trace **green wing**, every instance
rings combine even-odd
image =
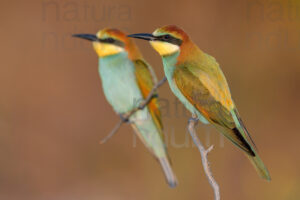
[[[247,153],[247,156],[261,177],[267,180],[271,180],[269,173],[263,162],[255,151],[250,142],[255,146],[241,119],[233,102],[231,96],[226,80],[218,64],[213,57],[203,53],[203,57],[199,62],[185,63],[176,67],[173,75],[174,81],[181,92],[192,105],[219,131],[229,139],[236,145]]]
[[[223,134],[235,144],[246,152],[250,155],[255,155],[251,147],[247,141],[246,136],[238,130],[236,126],[235,121],[232,115],[232,110],[228,110],[228,105],[233,104],[231,98],[228,104],[224,104],[224,102],[228,102],[228,99],[221,99],[226,95],[221,95],[213,94],[209,88],[207,82],[205,85],[199,77],[204,76],[199,74],[198,76],[194,73],[201,71],[195,68],[198,67],[192,64],[187,66],[186,62],[184,65],[177,66],[174,72],[173,77],[177,87],[190,103],[212,124]],[[215,91],[222,91],[218,87],[219,83],[209,87],[216,87]],[[203,75],[209,78],[209,74],[205,74]],[[194,68],[191,71],[190,68]],[[209,81],[212,83],[214,81]],[[204,73],[203,71],[200,72]]]

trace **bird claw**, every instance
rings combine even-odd
[[[122,120],[123,123],[130,123],[129,118],[125,115],[121,114],[119,115],[121,120]]]
[[[192,121],[197,122],[198,120],[198,118],[196,117],[192,117],[190,118],[189,118],[188,122],[190,123]]]

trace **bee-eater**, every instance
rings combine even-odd
[[[196,46],[185,32],[179,27],[173,25],[169,25],[157,29],[151,34],[147,33],[133,34],[128,36],[131,37],[150,41],[151,46],[159,53],[162,58],[165,74],[172,91],[186,107],[189,111],[197,116],[205,124],[210,123],[220,132],[241,149],[245,152],[247,156],[253,164],[260,176],[266,180],[270,180],[269,172],[255,150],[255,146],[251,138],[240,117],[236,107],[232,99],[228,84],[223,73],[214,57],[205,53]]]
[[[123,115],[129,112],[138,106],[140,102],[146,98],[153,88],[156,81],[156,78],[151,67],[144,59],[138,48],[132,40],[119,30],[106,28],[107,29],[100,30],[96,35],[88,34],[75,34],[73,36],[92,41],[93,46],[99,58],[99,74],[102,81],[102,86],[107,100],[111,105],[116,113]],[[167,181],[170,187],[175,187],[177,183],[176,178],[172,170],[166,147],[164,141],[162,121],[158,103],[156,98],[153,98],[146,108],[138,111],[129,118],[131,124],[136,133],[145,145],[160,163],[165,175]]]

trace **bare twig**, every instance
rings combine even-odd
[[[104,138],[100,141],[100,144],[102,144],[108,141],[120,128],[125,122],[129,121],[129,118],[135,113],[139,110],[143,110],[151,101],[155,96],[156,98],[156,90],[167,81],[166,77],[165,77],[160,81],[152,88],[151,92],[150,92],[145,100],[141,101],[141,103],[136,107],[127,113],[123,115],[122,114],[122,119],[118,122],[111,132]]]
[[[120,120],[115,126],[111,132],[104,138],[100,141],[100,144],[103,144],[107,142],[118,130],[124,122],[123,120]]]
[[[207,149],[206,150],[197,136],[195,129],[195,125],[197,124],[198,120],[197,116],[193,114],[192,118],[189,120],[188,127],[189,132],[191,136],[201,155],[202,160],[202,164],[206,175],[209,182],[214,191],[214,199],[216,200],[220,200],[220,195],[219,188],[218,184],[214,178],[210,169],[209,164],[207,157],[208,153],[213,149],[213,145],[211,146]]]

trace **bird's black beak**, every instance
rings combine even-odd
[[[151,41],[155,40],[155,36],[151,35],[153,34],[145,33],[137,33],[139,34],[134,34],[128,35],[128,37],[137,38],[137,39],[141,39],[149,41]]]
[[[91,41],[97,41],[98,40],[97,36],[90,34],[74,34],[71,36],[80,38],[85,39]]]

